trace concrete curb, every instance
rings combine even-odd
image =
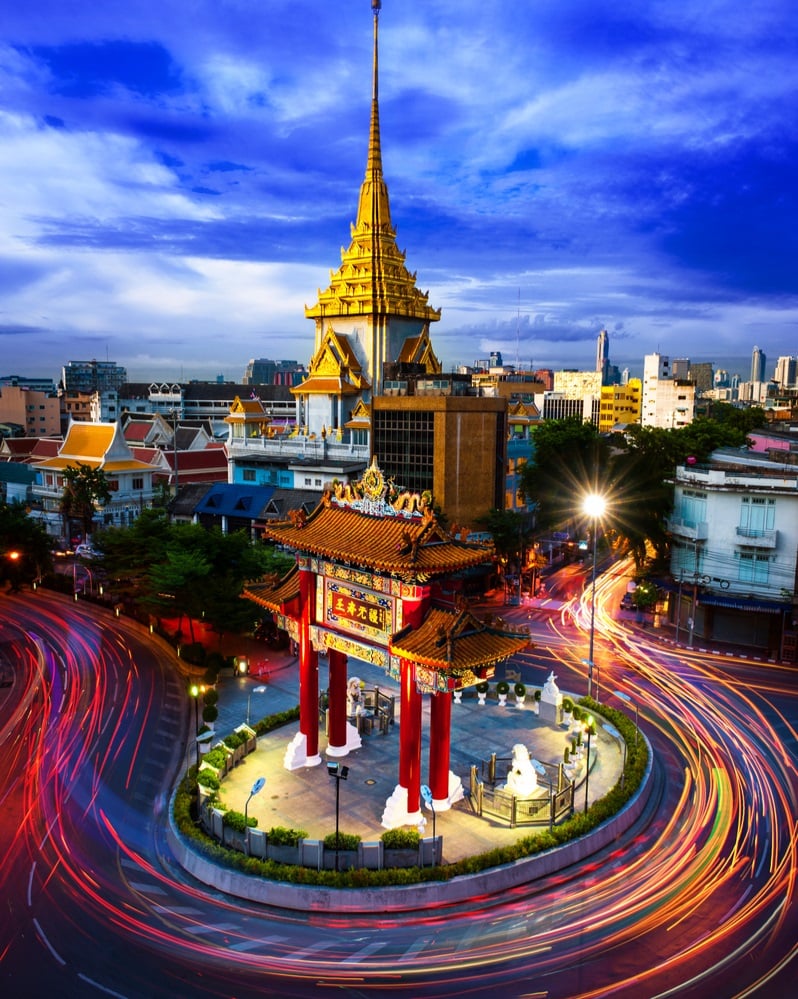
[[[446,881],[425,882],[414,885],[350,889],[296,884],[262,879],[223,867],[195,852],[179,833],[173,818],[174,795],[170,806],[167,839],[175,859],[190,874],[205,885],[239,898],[293,910],[349,913],[383,911],[412,911],[465,901],[476,896],[496,895],[581,862],[617,840],[618,836],[634,824],[647,806],[652,792],[653,754],[647,739],[649,754],[648,766],[636,795],[619,813],[591,833],[562,846],[515,862]]]

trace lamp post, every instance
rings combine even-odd
[[[590,755],[591,739],[594,729],[594,721],[592,717],[588,715],[584,728],[587,738],[586,768],[585,781],[585,802],[584,811],[587,812],[588,808],[588,797],[590,769]]]
[[[196,765],[198,771],[199,769],[200,758],[199,753],[199,707],[198,707],[200,691],[200,686],[197,684],[192,684],[188,690],[194,702],[195,724],[195,737]]]
[[[639,705],[635,700],[634,704],[635,708],[635,746],[637,749],[639,730]],[[622,691],[617,690],[612,692],[616,697],[623,701],[631,704],[632,700],[630,696]]]
[[[433,824],[433,842],[436,840],[436,815],[433,796],[430,788],[426,785],[422,785],[420,789],[421,796],[427,806],[431,809]]]
[[[592,685],[594,658],[595,612],[595,602],[597,567],[597,545],[598,523],[606,508],[606,503],[603,497],[597,494],[590,494],[585,499],[583,505],[583,512],[593,520],[592,580],[591,591],[591,608],[589,642],[588,671],[588,688],[587,693],[588,697],[592,698]]]
[[[627,758],[627,748],[625,739],[615,726],[608,722],[604,722],[602,726],[607,733],[612,737],[616,739],[621,743],[623,751],[623,755],[621,781],[621,789],[623,790],[625,783],[625,773]]]
[[[252,693],[260,694],[266,692],[267,688],[265,685],[259,685],[252,690],[249,694],[247,700],[247,707],[246,724],[249,725],[250,723],[250,715],[251,699]]]
[[[259,793],[265,785],[266,781],[265,777],[259,777],[253,785],[249,795],[245,804],[244,816],[245,820],[244,825],[245,847],[246,854],[249,854],[248,808],[249,802],[253,796]]]
[[[336,806],[335,829],[335,867],[336,873],[339,869],[339,816],[340,794],[340,782],[347,779],[349,767],[337,764],[339,763],[327,762],[328,775],[336,781]]]

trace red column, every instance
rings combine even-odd
[[[306,738],[306,750],[308,759],[318,756],[318,706],[319,698],[318,675],[318,653],[313,649],[310,639],[310,625],[314,620],[315,606],[315,574],[308,569],[300,569],[300,595],[301,613],[299,625],[299,655],[300,709],[299,730]]]
[[[328,649],[329,680],[329,740],[328,751],[333,755],[343,755],[339,750],[345,750],[347,740],[346,727],[347,659],[346,654],[334,649]]]
[[[449,692],[438,692],[431,696],[429,760],[429,779],[433,802],[448,800],[449,788],[451,708],[452,698]]]
[[[402,660],[400,678],[400,728],[399,735],[400,749],[399,772],[399,784],[407,790],[407,809],[410,815],[420,810],[421,760],[421,696],[416,687],[414,663]]]

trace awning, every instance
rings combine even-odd
[[[792,605],[751,599],[730,597],[711,594],[699,594],[698,603],[702,605],[721,607],[730,609],[771,614],[778,614],[791,610]]]

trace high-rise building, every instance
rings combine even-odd
[[[752,353],[751,374],[750,382],[763,382],[766,380],[765,376],[766,354],[758,346],[754,346]]]
[[[126,369],[112,362],[103,362],[95,360],[89,361],[69,361],[62,369],[61,386],[65,392],[88,393],[98,391],[103,392],[111,390],[117,390],[128,381]]]
[[[642,425],[670,429],[685,426],[692,422],[695,414],[695,385],[687,380],[674,378],[668,357],[655,353],[645,357],[642,399]]]
[[[792,356],[781,356],[778,359],[775,371],[774,379],[780,388],[785,388],[794,387],[798,378],[798,359]]]
[[[601,375],[601,385],[607,385],[610,364],[609,353],[609,336],[607,330],[603,329],[599,333],[597,339],[596,362],[596,371]]]

